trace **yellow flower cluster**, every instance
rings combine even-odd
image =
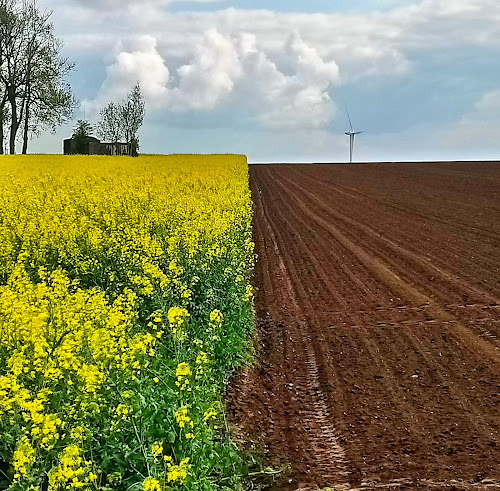
[[[144,491],[162,491],[162,488],[160,482],[156,479],[152,477],[149,477],[144,481],[143,486]]]
[[[213,310],[210,314],[210,321],[218,325],[222,324],[223,319],[223,315],[221,311],[216,309],[217,310]]]
[[[188,407],[184,406],[182,407],[176,411],[175,416],[176,421],[180,428],[184,429],[186,426],[190,426],[191,428],[195,425],[194,424],[192,420],[188,414]]]
[[[177,367],[176,371],[176,375],[177,379],[175,383],[181,390],[189,390],[190,388],[189,386],[190,382],[189,378],[192,374],[191,370],[188,363],[182,362]]]
[[[158,441],[154,443],[151,448],[151,452],[155,459],[156,460],[160,460],[160,458],[163,453],[163,443]]]
[[[174,340],[178,342],[182,342],[187,338],[187,333],[183,326],[186,320],[190,315],[187,309],[178,307],[171,307],[168,312],[168,318]]]
[[[181,484],[185,480],[191,467],[189,463],[190,459],[186,458],[180,461],[178,465],[174,464],[172,457],[163,454],[163,442],[157,441],[151,446],[151,452],[156,462],[160,462],[163,461],[167,469],[166,480],[169,483],[174,483],[178,480]],[[153,491],[162,491],[162,486],[160,481],[153,477],[147,477],[143,483],[143,487],[144,491],[148,490]]]
[[[244,299],[246,302],[250,302],[253,299],[254,295],[254,290],[252,286],[251,285],[247,285],[245,294]]]
[[[212,419],[216,419],[217,415],[217,414],[215,411],[211,410],[209,411],[204,413],[203,420],[205,422],[207,422],[211,420]]]
[[[185,480],[191,467],[189,463],[190,458],[185,458],[177,465],[171,465],[167,476],[168,482],[182,481],[181,482]]]
[[[14,477],[19,478],[24,475],[28,475],[30,470],[36,459],[36,453],[33,447],[27,437],[23,437],[18,444],[13,456],[13,466],[16,473]]]
[[[223,255],[226,251],[217,239],[227,235],[237,220],[251,216],[251,204],[248,187],[246,158],[233,156],[208,156],[195,158],[186,156],[164,157],[144,157],[136,161],[90,157],[19,156],[3,160],[0,175],[0,273],[6,278],[21,257],[27,262],[48,265],[54,259],[68,269],[73,267],[80,277],[87,275],[89,280],[99,272],[100,257],[113,256],[119,265],[127,265],[127,278],[150,294],[150,285],[167,291],[175,289],[180,298],[189,298],[191,287],[182,282],[186,257],[196,257],[201,250],[209,263],[209,255]],[[123,271],[115,270],[104,271],[107,286],[119,284]],[[158,259],[167,256],[168,268],[158,267]]]
[[[199,365],[208,365],[210,364],[210,360],[209,356],[206,352],[202,351],[200,351],[197,356],[196,360],[196,364]]]
[[[48,475],[49,481],[50,489],[57,490],[78,489],[87,487],[97,480],[97,475],[92,471],[93,463],[84,459],[82,450],[77,445],[70,445],[64,449],[59,458],[59,464],[51,469]]]

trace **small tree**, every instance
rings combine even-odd
[[[141,91],[139,83],[137,83],[127,97],[127,100],[122,104],[120,113],[121,115],[121,125],[126,142],[128,146],[129,154],[136,157],[138,154],[139,143],[138,132],[143,123],[145,112],[145,103]]]
[[[135,157],[138,156],[139,143],[138,132],[143,123],[145,112],[145,104],[141,92],[139,83],[138,82],[127,96],[126,100],[119,104],[111,102],[100,111],[100,119],[97,125],[97,133],[100,138],[108,140],[117,147],[119,140],[123,138],[127,144],[128,154]]]
[[[89,121],[85,120],[78,120],[76,126],[74,127],[72,137],[75,141],[75,147],[76,153],[81,154],[85,152],[85,146],[88,142],[88,138],[92,136],[93,128]]]
[[[123,136],[123,128],[121,122],[121,107],[113,102],[110,102],[107,106],[100,111],[100,120],[97,125],[97,135],[102,139],[109,141],[115,145],[115,154],[117,151],[118,143]]]

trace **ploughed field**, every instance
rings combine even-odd
[[[270,489],[293,489],[326,486],[380,488],[399,483],[400,489],[483,488],[500,486],[500,163],[438,163],[430,164],[304,165],[255,165],[250,168],[251,189],[255,206],[254,232],[258,259],[256,274],[256,296],[258,365],[238,375],[230,395],[230,417],[241,445],[263,451],[273,465],[290,463],[290,472]]]

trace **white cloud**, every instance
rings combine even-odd
[[[295,32],[284,45],[283,53],[291,74],[286,74],[280,71],[276,63],[262,51],[252,50],[248,52],[244,59],[245,71],[248,77],[244,85],[248,97],[252,97],[252,90],[255,98],[254,106],[260,108],[258,119],[265,126],[281,128],[300,127],[322,127],[333,117],[334,105],[329,94],[329,89],[340,81],[339,70],[335,62],[325,62],[314,48],[308,46]]]
[[[110,101],[120,102],[137,82],[139,82],[146,101],[153,102],[164,97],[167,91],[166,87],[169,79],[169,71],[162,58],[156,50],[156,40],[151,36],[145,35],[129,39],[125,42],[120,42],[115,61],[106,69],[106,77],[95,99],[91,101],[86,100],[82,103],[90,113],[96,115],[99,110]]]
[[[125,31],[129,34],[149,34],[156,38],[164,57],[192,55],[196,44],[203,39],[203,33],[213,28],[226,35],[238,35],[243,32],[252,32],[269,52],[279,48],[292,32],[297,31],[307,44],[316,48],[324,60],[337,60],[344,75],[356,77],[365,71],[370,77],[375,73],[401,73],[409,68],[408,63],[415,50],[442,49],[448,47],[470,45],[498,47],[500,43],[500,2],[496,0],[422,0],[409,6],[397,7],[385,12],[369,12],[362,14],[286,13],[269,10],[247,10],[230,8],[216,11],[172,13],[168,8],[172,0],[85,0],[46,0],[49,8],[54,8],[54,14],[58,19],[57,25],[63,25],[62,31],[69,39],[90,32],[107,39],[113,33],[119,38]],[[95,41],[96,47],[103,44]]]
[[[415,54],[466,46],[489,47],[495,49],[500,48],[500,2],[496,0],[425,0],[384,12],[368,12],[364,14],[286,13],[264,10],[229,9],[200,12],[171,12],[168,8],[169,0],[117,1],[78,0],[77,4],[61,0],[47,0],[49,7],[54,7],[56,26],[60,26],[68,49],[79,52],[86,52],[106,56],[120,38],[148,34],[157,40],[157,49],[170,66],[190,63],[197,54],[199,44],[205,42],[204,33],[214,28],[222,35],[234,38],[246,33],[254,33],[260,48],[280,64],[284,44],[293,32],[297,32],[302,40],[326,62],[334,60],[341,70],[343,84],[364,78],[404,76],[412,72]]]
[[[86,106],[96,111],[110,100],[120,100],[137,80],[140,84],[150,110],[191,111],[208,111],[218,108],[230,99],[250,109],[262,125],[275,127],[324,126],[333,114],[334,106],[329,94],[330,87],[339,82],[339,69],[334,61],[325,62],[314,48],[307,45],[295,32],[283,46],[283,56],[287,61],[291,74],[284,74],[266,52],[259,48],[255,35],[246,33],[235,37],[224,35],[215,29],[211,29],[204,33],[203,42],[197,44],[191,60],[178,68],[172,76],[166,62],[158,51],[156,40],[151,36],[141,36],[120,43],[115,60],[107,69],[107,76],[95,100],[86,102]]]
[[[188,109],[205,111],[213,109],[230,94],[232,93],[237,83],[243,75],[240,57],[245,54],[238,49],[238,42],[220,33],[215,29],[209,29],[204,36],[204,41],[196,46],[194,58],[188,63],[182,66],[177,70],[179,84],[171,91],[168,106],[180,110]]]
[[[494,119],[500,122],[500,89],[492,91],[485,94],[476,102],[475,107],[476,113],[480,114],[488,119]]]

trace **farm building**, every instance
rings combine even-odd
[[[90,136],[80,138],[71,138],[63,140],[63,150],[65,155],[83,154],[86,155],[104,155],[117,156],[130,155],[129,146],[125,143],[120,142],[116,143],[111,143],[101,142],[97,138]]]

